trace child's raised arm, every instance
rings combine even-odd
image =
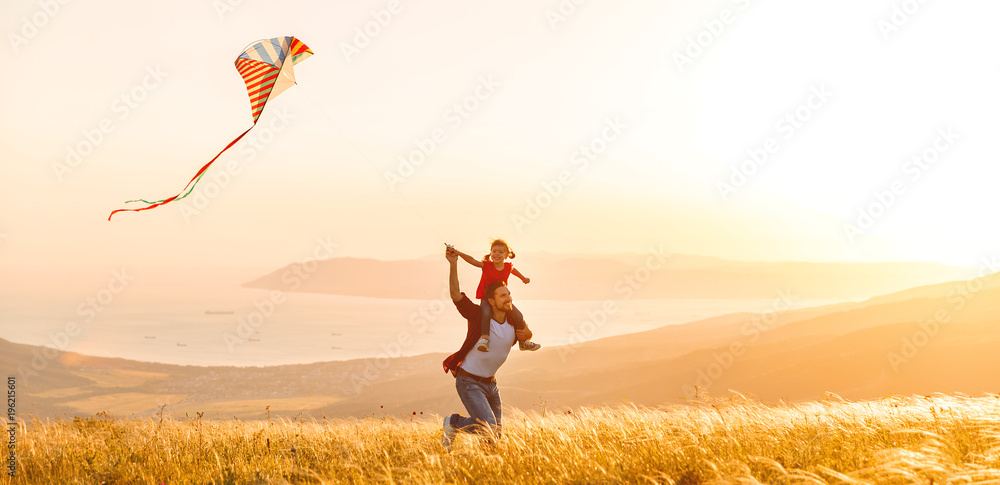
[[[467,254],[456,249],[455,252],[464,260],[468,263],[478,268],[482,268],[483,263],[475,258]]]
[[[521,279],[524,284],[528,284],[530,282],[530,278],[528,278],[522,275],[516,268],[512,268],[511,274]]]

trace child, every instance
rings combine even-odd
[[[506,284],[510,273],[521,279],[523,283],[528,284],[531,280],[524,276],[508,262],[504,262],[508,258],[513,259],[515,255],[504,240],[496,239],[491,244],[491,252],[480,261],[460,251],[455,250],[460,257],[470,264],[482,269],[482,274],[476,296],[480,301],[482,312],[481,337],[476,346],[477,350],[484,352],[489,352],[490,322],[492,318],[491,308],[484,294],[485,288],[494,281],[502,281]],[[525,325],[522,313],[514,306],[513,311],[508,313],[508,321],[516,329],[524,329]],[[536,351],[542,346],[529,340],[519,341],[519,348],[523,351]]]

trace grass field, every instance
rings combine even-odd
[[[788,405],[767,405],[740,397],[709,400],[687,406],[652,409],[629,406],[581,409],[557,414],[513,411],[506,412],[503,438],[495,442],[470,435],[460,435],[451,453],[440,448],[441,420],[435,416],[388,416],[316,421],[289,419],[257,421],[211,421],[192,416],[186,419],[120,418],[104,415],[68,420],[21,422],[17,435],[17,477],[0,477],[0,483],[119,483],[123,484],[242,483],[678,483],[1000,483],[1000,396],[972,397],[938,395],[930,397],[891,397],[876,401],[847,402],[832,396],[829,400]]]

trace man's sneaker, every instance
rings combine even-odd
[[[484,352],[488,352],[489,350],[489,339],[484,337],[479,340],[477,344],[477,350]]]
[[[536,343],[529,340],[519,342],[519,347],[521,351],[535,351],[539,350],[542,346]]]
[[[447,415],[449,416],[445,416],[443,423],[443,434],[441,439],[441,443],[446,451],[450,451],[451,447],[456,435],[456,430],[451,424],[451,415]]]

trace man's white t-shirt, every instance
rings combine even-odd
[[[491,319],[489,352],[482,352],[473,347],[469,352],[460,367],[472,374],[482,377],[493,377],[506,360],[516,338],[514,326],[504,323],[500,323],[495,320]]]

